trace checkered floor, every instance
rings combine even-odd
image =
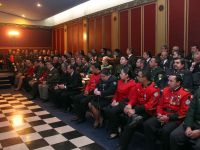
[[[7,150],[31,150],[35,149],[40,150],[72,150],[70,149],[77,150],[103,150],[103,148],[87,137],[83,135],[70,126],[64,123],[64,122],[53,116],[48,112],[33,102],[28,100],[26,97],[21,94],[11,94],[0,94],[0,149]]]

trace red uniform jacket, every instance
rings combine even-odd
[[[136,85],[135,81],[131,79],[130,81],[129,79],[129,81],[125,83],[123,80],[119,80],[117,86],[117,88],[114,95],[113,100],[114,102],[114,100],[118,102],[124,99],[128,98],[131,88],[133,88],[135,85],[136,87]]]
[[[45,79],[48,73],[46,72],[48,71],[44,71],[39,77],[39,83],[42,83]]]
[[[92,74],[88,83],[85,88],[85,91],[89,92],[93,91],[96,87],[96,86],[100,81],[100,74]]]
[[[172,120],[179,120],[177,119],[185,117],[186,113],[187,113],[188,109],[191,99],[191,94],[186,90],[182,88],[181,87],[175,90],[172,90],[168,87],[167,87],[163,90],[163,94],[158,106],[157,107],[157,114],[165,115],[169,116],[169,119]]]
[[[11,63],[14,63],[15,60],[14,55],[10,55],[10,59],[9,57]]]
[[[129,105],[133,106],[136,112],[137,113],[141,113],[142,111],[146,111],[148,113],[152,114],[156,112],[156,107],[159,101],[160,97],[160,89],[156,86],[154,82],[153,82],[146,87],[142,87],[144,86],[140,83],[137,84],[135,88],[132,89],[130,94],[129,97]]]
[[[34,68],[33,67],[29,67],[25,74],[28,76],[26,77],[32,77],[34,73]]]

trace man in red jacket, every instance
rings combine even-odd
[[[134,136],[134,132],[139,130],[142,125],[141,123],[145,120],[146,120],[153,115],[155,115],[155,110],[160,98],[160,89],[156,86],[154,82],[151,81],[151,73],[147,71],[139,71],[137,76],[139,83],[133,88],[132,89],[129,96],[129,101],[125,107],[124,108],[124,113],[128,118],[131,122],[127,122],[130,123],[125,127],[124,131],[123,131],[119,141],[119,145],[118,149],[122,150],[126,150],[127,149],[130,142],[132,136]]]
[[[157,107],[157,116],[149,119],[144,123],[144,135],[145,133],[146,142],[145,146],[146,150],[155,150],[156,148],[156,140],[159,138],[161,141],[163,148],[163,150],[168,150],[169,148],[169,136],[172,131],[181,123],[187,112],[190,102],[191,98],[191,94],[187,90],[182,88],[181,85],[182,81],[182,77],[179,75],[170,75],[168,81],[168,85],[170,85],[163,90],[163,94],[159,103]]]
[[[85,88],[83,93],[79,95],[77,95],[73,98],[74,106],[74,111],[76,115],[75,118],[72,119],[72,121],[77,121],[77,123],[81,123],[84,122],[85,118],[85,115],[88,108],[88,103],[90,102],[91,96],[92,95],[94,90],[96,87],[96,86],[100,81],[100,65],[97,63],[90,65],[90,69],[92,73],[92,76],[91,74],[90,79]]]

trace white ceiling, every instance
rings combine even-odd
[[[65,22],[91,14],[100,11],[126,3],[135,0],[88,0],[90,1],[82,0],[69,0],[68,1],[76,1],[78,3],[73,3],[74,7],[65,10],[61,12],[57,11],[56,15],[54,10],[54,13],[52,13],[46,14],[46,11],[49,12],[46,10],[42,10],[45,12],[43,13],[39,12],[41,11],[33,11],[32,9],[32,5],[30,6],[31,10],[30,14],[33,14],[32,17],[28,17],[25,13],[26,17],[27,18],[20,17],[19,14],[23,13],[21,12],[17,14],[7,13],[1,12],[2,6],[0,8],[0,15],[1,17],[0,22],[3,23],[11,23],[18,24],[33,25],[50,26],[54,26]],[[48,3],[47,1],[53,1],[58,3],[61,1],[67,1],[68,0],[63,0],[41,0],[41,4],[44,1]],[[32,1],[32,3],[37,0],[4,0],[5,1]],[[43,9],[43,7],[45,7],[43,3],[43,6],[38,9]],[[30,7],[26,5],[26,10]],[[16,10],[12,12],[19,12]],[[1,3],[3,0],[0,0]],[[60,11],[62,10],[64,9],[60,9]],[[4,8],[4,3],[3,6]],[[53,16],[51,15],[54,14]]]

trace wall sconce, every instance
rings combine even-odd
[[[163,11],[164,9],[164,5],[160,5],[159,7],[159,11]]]
[[[87,34],[85,33],[83,33],[83,38],[85,42],[87,39]]]
[[[8,32],[8,35],[12,37],[16,37],[20,35],[21,34],[17,31],[12,30]]]
[[[114,15],[113,20],[116,21],[117,19],[116,15],[115,17]]]

